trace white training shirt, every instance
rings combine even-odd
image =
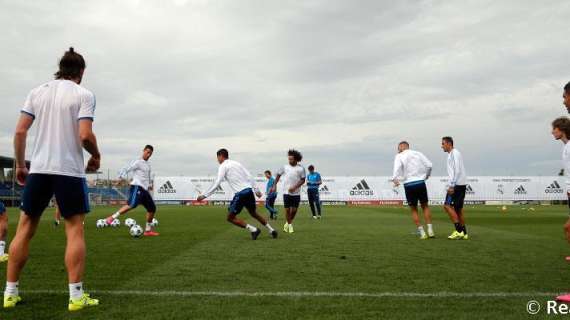
[[[127,178],[128,173],[132,172],[133,176],[132,175],[132,180],[130,184],[142,187],[146,190],[148,190],[151,183],[151,167],[149,162],[143,159],[139,159],[134,161],[128,166],[122,169],[119,173],[119,178]]]
[[[570,192],[570,143],[566,143],[563,148],[563,152],[562,154],[564,169],[564,173],[566,177],[566,193]]]
[[[79,120],[86,119],[93,120],[96,102],[93,93],[72,81],[66,80],[53,80],[31,90],[25,102],[21,112],[32,116],[37,126],[37,130],[31,158],[30,173],[52,174],[79,177],[85,177],[85,168],[82,144],[79,137]]]
[[[457,185],[463,186],[467,184],[467,178],[462,156],[460,152],[456,149],[454,147],[448,155],[447,164],[447,169],[449,177],[449,187],[453,187]]]
[[[236,161],[227,159],[219,166],[217,178],[214,183],[202,196],[209,197],[219,187],[222,181],[226,180],[234,192],[239,192],[246,189],[251,188],[257,192],[258,190],[254,179],[250,173],[243,165]]]
[[[416,181],[422,181],[427,179],[431,173],[432,168],[432,164],[428,158],[421,152],[407,149],[396,155],[394,162],[393,175],[392,180],[400,180],[405,183],[408,183]]]
[[[289,192],[290,188],[296,185],[302,180],[306,178],[306,172],[304,167],[299,164],[295,166],[291,166],[290,164],[287,164],[282,167],[278,169],[276,174],[281,177],[280,179],[283,183],[283,194],[288,195],[300,195],[301,191],[301,186],[293,192]]]

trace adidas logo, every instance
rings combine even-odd
[[[527,194],[527,192],[523,185],[521,185],[514,190],[514,194],[522,195],[523,194]]]
[[[352,196],[359,195],[369,196],[374,195],[374,191],[372,190],[364,179],[361,180],[361,181],[354,186],[350,192],[351,197]]]
[[[323,185],[319,190],[320,193],[326,194],[330,194],[330,190],[327,185]]]
[[[475,194],[475,192],[471,185],[469,184],[467,184],[466,189],[466,194]]]
[[[546,193],[563,193],[563,191],[561,187],[557,181],[553,181],[550,185],[546,187],[545,192]]]
[[[158,193],[175,193],[177,192],[176,189],[174,189],[170,181],[167,181],[166,183],[159,188]]]

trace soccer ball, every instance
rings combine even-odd
[[[100,229],[106,227],[107,225],[105,220],[103,219],[98,219],[96,223],[96,227]]]
[[[111,224],[112,227],[117,227],[121,225],[119,224],[121,224],[119,219],[114,219]]]
[[[141,236],[143,234],[143,230],[141,226],[134,224],[129,230],[130,235],[135,238],[137,238]]]
[[[125,227],[126,225],[129,229],[130,228],[135,225],[136,225],[136,221],[135,220],[131,218],[127,218],[125,221]]]
[[[151,226],[155,227],[159,225],[159,223],[157,219],[155,218],[153,218],[151,224]]]

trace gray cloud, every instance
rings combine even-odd
[[[136,157],[145,143],[155,144],[154,168],[157,174],[206,174],[215,172],[214,152],[220,146],[228,147],[234,156],[257,172],[283,164],[288,147],[297,147],[326,174],[389,174],[396,142],[407,139],[436,163],[436,172],[442,173],[444,154],[439,150],[440,136],[453,134],[465,156],[470,174],[552,174],[558,172],[561,146],[549,136],[549,122],[565,112],[561,104],[561,88],[568,80],[566,58],[570,53],[566,43],[570,5],[567,1],[463,1],[459,2],[407,1],[215,1],[69,1],[29,2],[1,0],[0,24],[3,36],[0,100],[3,112],[0,118],[0,154],[12,154],[11,135],[23,100],[30,89],[50,79],[60,55],[71,44],[86,57],[88,64],[84,85],[96,94],[98,103],[95,127],[104,155],[104,168],[114,172],[130,159]]]

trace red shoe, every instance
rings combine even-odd
[[[159,236],[159,233],[156,232],[151,230],[152,231],[145,231],[143,235],[146,236]]]
[[[110,215],[107,219],[106,217],[106,223],[108,226],[112,226],[111,225],[114,220],[115,219],[111,216]]]
[[[564,295],[563,295],[556,297],[556,300],[561,302],[570,303],[570,294],[566,294]]]
[[[568,257],[565,257],[565,260],[569,262],[570,262],[570,256],[566,256]]]

